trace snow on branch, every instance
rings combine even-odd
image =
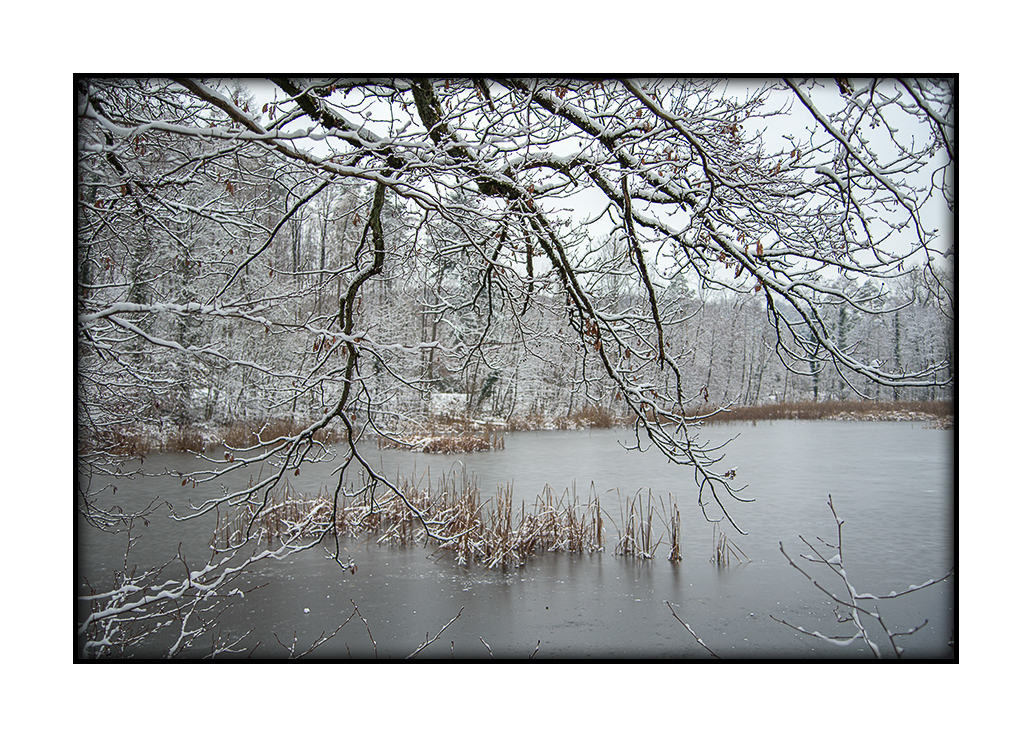
[[[876,602],[897,597],[927,588],[945,581],[954,575],[953,569],[941,577],[930,580],[920,585],[912,585],[903,593],[892,592],[886,595],[859,594],[850,581],[844,564],[842,531],[845,521],[836,514],[831,494],[827,504],[836,520],[838,539],[834,545],[817,539],[826,547],[834,549],[837,553],[827,557],[813,544],[800,535],[801,541],[811,550],[812,554],[800,554],[800,558],[809,563],[823,565],[839,579],[846,591],[845,595],[839,594],[819,582],[791,558],[781,543],[779,547],[782,554],[791,566],[798,571],[820,591],[835,603],[838,623],[847,623],[856,629],[853,634],[842,636],[832,636],[809,630],[771,615],[773,619],[800,632],[837,646],[845,646],[859,640],[865,644],[876,658],[882,658],[882,653],[875,636],[881,631],[888,641],[893,653],[898,659],[902,657],[905,649],[899,641],[900,637],[914,634],[929,621],[902,631],[892,631],[875,604],[860,606],[859,601]],[[875,624],[866,624],[864,617],[870,618]],[[845,608],[841,614],[840,607]]]

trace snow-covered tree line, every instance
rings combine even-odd
[[[82,303],[136,304],[136,321],[109,324],[107,328],[132,326],[132,365],[139,382],[83,384],[85,429],[103,436],[105,427],[164,426],[286,417],[313,420],[326,412],[334,383],[322,372],[341,363],[338,337],[329,335],[347,280],[359,271],[356,259],[374,189],[362,178],[319,178],[291,159],[279,160],[265,147],[228,145],[176,132],[145,131],[129,136],[127,154],[94,152],[82,158],[79,268]],[[426,414],[431,391],[465,393],[470,412],[500,416],[528,413],[552,417],[593,401],[622,414],[626,411],[615,381],[584,362],[591,344],[572,352],[564,335],[560,293],[543,282],[534,303],[534,262],[543,256],[534,244],[526,279],[530,287],[517,323],[490,326],[493,290],[484,290],[463,228],[440,212],[420,213],[395,192],[385,193],[385,262],[365,295],[365,320],[393,344],[419,348],[401,354],[398,377],[379,377],[388,364],[375,358],[371,380],[382,396],[370,406],[392,428],[394,420],[415,422]],[[653,299],[669,302],[672,319],[664,341],[678,344],[679,368],[689,389],[718,403],[758,404],[775,399],[846,399],[861,394],[883,398],[943,399],[952,327],[933,286],[917,272],[889,281],[815,275],[816,284],[856,292],[856,304],[835,295],[819,308],[836,341],[873,365],[901,375],[931,369],[941,384],[885,388],[868,378],[853,381],[838,375],[825,350],[808,357],[807,341],[790,343],[805,361],[782,361],[764,294],[702,288],[673,262],[656,275]],[[623,235],[587,241],[587,261],[597,271],[585,283],[601,298],[628,309],[650,298],[633,266],[621,257]],[[96,103],[98,112],[119,105],[160,106],[127,111],[161,117],[162,96],[142,96],[155,82],[104,83],[113,100]],[[155,181],[166,198],[170,188],[182,188],[158,220],[137,199],[155,198],[141,179],[132,181],[129,166]],[[83,380],[127,370],[100,350],[84,354]],[[470,214],[487,205],[483,195],[458,189],[445,200]],[[218,108],[199,107],[193,114],[209,127],[233,124]],[[242,110],[258,103],[240,83],[230,93]],[[744,266],[716,255],[718,266],[739,274]],[[515,233],[507,256],[527,247]],[[151,329],[166,342],[147,340]],[[97,135],[115,141],[111,129]]]
[[[366,464],[354,443],[424,420],[431,392],[463,393],[474,415],[561,414],[594,403],[634,417],[641,443],[694,470],[703,502],[724,516],[736,491],[695,436],[696,416],[704,406],[814,397],[945,398],[952,384],[954,88],[952,79],[757,80],[285,78],[262,80],[80,78],[75,82],[78,146],[76,325],[80,475],[114,466],[120,437],[144,424],[165,432],[192,424],[289,417],[303,421],[303,430],[260,441],[193,480],[218,480],[228,469],[261,462],[278,470],[253,488],[213,494],[213,505],[258,499],[285,474],[321,452],[319,433],[331,428],[349,441],[342,468]],[[373,493],[401,494],[385,479]]]
[[[463,284],[462,264],[447,257],[448,236],[429,222],[419,248],[386,264],[365,302],[368,319],[404,345],[435,344],[410,355],[404,371],[415,380],[407,385],[381,388],[391,397],[373,408],[388,428],[420,422],[432,411],[430,396],[438,391],[466,397],[462,411],[477,416],[550,419],[594,403],[623,416],[627,409],[612,379],[585,371],[585,351],[571,352],[565,338],[558,294],[523,315],[523,323],[480,342],[480,352],[461,362],[451,358],[465,347],[478,323],[476,311],[453,309],[457,296],[473,296],[472,284]],[[182,346],[226,346],[296,371],[292,373],[263,372],[216,355],[196,355],[139,341],[137,355],[142,366],[176,367],[168,381],[130,385],[120,396],[134,405],[132,415],[117,422],[122,431],[174,431],[186,425],[223,427],[236,421],[264,421],[288,418],[309,422],[325,414],[332,385],[323,377],[311,382],[301,379],[306,368],[341,363],[334,339],[257,322],[206,321],[167,310],[157,318]],[[680,276],[660,286],[661,296],[677,317],[667,334],[677,347],[686,383],[706,399],[703,405],[758,404],[775,401],[852,399],[861,394],[882,399],[948,399],[948,389],[937,385],[889,389],[869,380],[849,384],[821,361],[798,368],[781,362],[763,296],[701,293]],[[262,294],[291,295],[294,326],[310,315],[327,315],[340,301],[346,272],[361,237],[355,216],[369,200],[368,188],[342,185],[325,189],[305,204],[271,242],[262,280],[241,280],[241,297],[260,304]],[[949,355],[951,326],[928,290],[912,276],[880,287],[871,282],[861,308],[840,300],[822,311],[838,339],[870,359],[897,369],[943,365]],[[202,273],[239,247],[193,235],[193,243],[164,266],[150,253],[137,264],[126,251],[121,260],[93,255],[81,262],[83,296],[105,289],[117,303],[118,289],[93,280],[96,274],[114,278],[128,293],[161,295],[159,302],[185,305],[197,300]],[[607,283],[599,285],[598,297],[629,306],[643,298],[640,284],[613,268]],[[411,215],[397,205],[388,219],[387,240],[399,243],[417,238]],[[99,371],[102,355],[86,355],[84,365]],[[87,416],[92,420],[110,408],[98,401]],[[910,309],[882,314],[881,309],[910,302]],[[103,423],[85,428],[100,431],[99,442],[104,442]],[[146,263],[153,272],[150,279],[140,278]]]
[[[948,80],[773,81],[751,88],[722,81],[293,79],[218,81],[84,78],[77,81],[79,124],[78,287],[79,415],[85,454],[99,453],[116,434],[146,422],[160,426],[282,417],[377,434],[422,420],[432,391],[465,394],[471,412],[558,414],[591,402],[639,417],[643,430],[677,459],[696,465],[687,420],[703,405],[862,395],[911,399],[943,398],[951,380],[952,288],[949,282],[952,242],[925,222],[953,204],[953,90]]]
[[[432,392],[462,393],[474,415],[563,414],[589,403],[637,416],[645,434],[679,461],[698,465],[688,420],[705,405],[862,396],[929,400],[950,396],[953,309],[949,223],[927,222],[953,207],[953,91],[949,80],[773,81],[751,87],[720,81],[648,80],[173,80],[78,79],[79,126],[77,292],[80,438],[85,456],[98,455],[121,433],[145,423],[165,431],[190,424],[285,418],[375,435],[422,421]]]

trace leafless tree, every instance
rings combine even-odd
[[[329,480],[335,502],[346,493],[345,470],[362,468],[371,511],[379,494],[405,495],[359,453],[358,441],[418,421],[430,389],[452,381],[482,402],[493,387],[516,389],[515,365],[548,338],[565,353],[545,358],[582,395],[616,398],[635,419],[636,442],[694,470],[703,514],[736,525],[730,501],[746,499],[722,465],[721,447],[710,447],[695,433],[707,387],[690,384],[683,368],[693,345],[678,334],[687,317],[674,283],[749,297],[762,304],[771,330],[771,350],[789,371],[810,374],[829,366],[850,386],[859,379],[891,387],[941,387],[953,381],[947,361],[903,366],[862,357],[836,330],[837,307],[872,312],[865,285],[891,282],[913,270],[939,287],[930,292],[946,314],[953,316],[952,287],[942,277],[953,255],[949,237],[936,232],[933,211],[954,206],[954,86],[950,79],[772,80],[746,84],[724,80],[325,78],[234,81],[197,79],[81,79],[75,80],[78,131],[77,294],[80,511],[95,524],[108,525],[112,515],[97,508],[94,474],[130,474],[131,426],[181,427],[194,416],[305,415],[302,429],[257,436],[182,481],[212,487],[232,470],[263,465],[274,472],[243,488],[228,488],[176,516],[190,518],[249,503],[258,515],[273,490],[303,465],[329,457],[326,432],[340,433],[347,448]],[[118,590],[92,595],[100,605],[85,630],[116,617]],[[163,598],[198,586],[191,573],[178,582],[150,585]],[[274,550],[277,557],[335,536],[330,525],[316,541],[288,540]],[[240,564],[212,562],[205,575],[217,578]],[[889,301],[878,310],[891,313],[908,305]]]

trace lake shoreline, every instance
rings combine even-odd
[[[460,453],[501,447],[497,442],[475,443],[486,436],[525,431],[582,430],[604,428],[629,428],[634,426],[635,417],[620,416],[601,406],[589,406],[569,414],[550,417],[539,414],[506,417],[434,416],[421,425],[393,431],[394,440],[385,440],[386,444],[398,447],[413,445],[419,451]],[[870,401],[790,402],[750,406],[705,406],[695,409],[701,425],[783,420],[823,420],[869,422],[922,422],[929,428],[949,430],[954,428],[954,404],[946,401],[871,402]],[[149,453],[174,451],[199,452],[218,447],[240,449],[253,445],[260,435],[264,440],[301,433],[310,422],[286,417],[266,420],[242,420],[228,426],[203,423],[174,426],[167,424],[144,424],[110,432],[99,446],[112,455],[141,458]],[[337,444],[348,440],[342,431],[324,428],[315,435],[320,443]],[[438,443],[410,444],[411,439],[436,439]]]

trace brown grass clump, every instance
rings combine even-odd
[[[182,426],[168,426],[164,429],[155,425],[149,427],[127,428],[119,428],[94,434],[93,441],[100,450],[118,456],[143,457],[148,453],[156,451],[202,452],[209,441],[201,428],[192,425]]]
[[[602,428],[625,427],[632,425],[634,421],[630,416],[619,416],[608,408],[598,405],[588,405],[568,414],[553,416],[547,416],[538,410],[521,415],[510,416],[506,421],[506,430],[513,431],[566,430],[577,430],[593,428]]]
[[[662,539],[662,534],[654,544],[652,523],[654,512],[653,496],[650,490],[647,497],[644,501],[640,492],[635,496],[626,499],[625,506],[621,511],[621,521],[618,527],[619,536],[615,546],[615,555],[646,559],[652,559]]]
[[[616,424],[617,420],[613,412],[607,408],[597,405],[587,405],[566,417],[573,428],[611,428]]]
[[[164,446],[165,450],[187,452],[200,452],[204,450],[206,446],[206,439],[201,429],[194,426],[177,427],[174,431],[167,435]]]
[[[255,445],[260,441],[267,441],[280,437],[297,435],[307,427],[308,423],[292,419],[281,418],[264,421],[238,421],[230,425],[214,427],[195,424],[178,425],[166,422],[163,426],[153,422],[136,427],[118,428],[101,432],[94,432],[92,440],[100,450],[120,456],[141,457],[151,452],[160,451],[199,453],[220,445],[235,449],[247,448]],[[335,429],[325,428],[315,433],[316,442],[331,444],[344,442],[345,438],[342,432]]]
[[[668,528],[668,534],[670,538],[670,552],[668,558],[671,562],[678,562],[683,559],[680,546],[681,538],[681,529],[680,512],[672,497],[669,497],[671,507],[670,518],[670,525]]]
[[[786,419],[801,420],[911,421],[916,422],[926,422],[953,417],[954,411],[952,403],[947,401],[928,401],[872,402],[858,401],[804,402],[789,402],[763,405],[734,407],[704,421],[706,423],[720,423],[744,421],[766,421]],[[716,411],[717,407],[705,407],[698,414],[703,415]]]
[[[325,490],[314,499],[298,498],[288,484],[280,495],[272,497],[261,510],[255,502],[243,504],[234,516],[221,514],[212,544],[228,547],[241,545],[247,538],[271,541],[300,536],[314,537],[332,533],[353,538],[375,538],[378,544],[400,545],[434,544],[439,552],[452,554],[459,565],[477,563],[489,568],[523,566],[530,557],[544,552],[592,553],[603,549],[602,509],[598,498],[582,509],[576,498],[567,503],[565,494],[557,498],[548,486],[529,511],[522,505],[517,519],[511,487],[500,488],[494,497],[482,502],[476,482],[465,474],[442,477],[435,490],[412,479],[402,480],[397,485],[400,494],[388,494],[379,499],[366,499],[338,507],[336,518],[332,521],[333,502]]]
[[[732,556],[741,564],[741,563],[750,561],[749,557],[735,544],[728,539],[726,534],[720,530],[720,524],[715,522],[714,531],[714,541],[713,539],[714,553],[711,559],[711,563],[716,563],[719,568],[730,566]]]
[[[218,523],[211,543],[216,546],[221,545],[227,548],[239,545],[247,539],[249,533],[258,535],[268,542],[297,535],[311,535],[313,522],[323,511],[325,500],[310,501],[298,497],[291,486],[285,482],[280,494],[272,493],[263,508],[256,499],[245,502],[235,515],[218,513]]]
[[[378,448],[405,449],[425,453],[446,454],[467,453],[491,450],[500,450],[505,448],[505,436],[501,430],[491,426],[464,432],[441,435],[414,435],[402,438],[379,437]]]
[[[142,457],[147,453],[153,450],[155,446],[154,440],[148,435],[142,432],[132,432],[118,429],[94,433],[90,440],[102,451],[118,456],[135,457]]]
[[[621,512],[621,520],[618,526],[619,536],[615,545],[614,554],[647,560],[653,558],[664,538],[663,533],[654,542],[653,521],[654,514],[660,513],[666,531],[669,549],[668,560],[674,563],[680,562],[683,558],[681,551],[681,529],[680,512],[672,496],[669,495],[669,512],[661,497],[659,511],[655,508],[653,494],[649,491],[644,499],[641,492],[625,500],[625,505]]]
[[[301,433],[310,423],[290,418],[280,418],[268,420],[237,421],[230,425],[221,427],[215,431],[215,435],[227,447],[240,449],[250,447],[261,441],[266,442],[281,437],[289,437]],[[317,442],[333,444],[346,441],[345,434],[335,428],[327,427],[316,432],[314,437]]]

